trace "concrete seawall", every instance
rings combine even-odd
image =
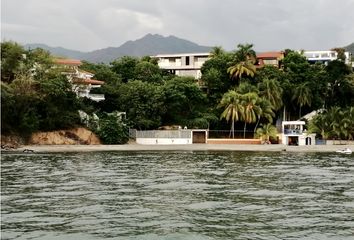
[[[104,151],[247,151],[260,152],[264,151],[281,152],[334,152],[347,147],[353,151],[354,151],[354,145],[325,145],[303,146],[287,146],[278,144],[264,145],[242,144],[197,144],[175,145],[150,145],[128,144],[124,145],[31,145],[23,146],[17,149],[8,151],[2,151],[2,153],[11,152],[22,152],[26,149],[32,150],[37,153],[44,152],[81,152]]]

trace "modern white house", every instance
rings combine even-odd
[[[173,74],[180,76],[188,76],[193,77],[196,79],[201,79],[201,68],[204,63],[210,58],[210,53],[185,53],[183,54],[162,54],[154,56],[153,57],[158,59],[158,66],[163,69],[167,70]]]
[[[327,51],[304,51],[304,55],[310,63],[314,63],[318,62],[323,63],[325,64],[338,58],[338,53],[335,51],[329,50]],[[346,64],[350,64],[351,58],[351,53],[349,52],[345,52],[346,59],[345,62]]]
[[[62,72],[68,79],[72,83],[73,87],[73,91],[77,94],[78,97],[86,97],[94,101],[101,101],[105,100],[104,94],[92,94],[91,91],[92,89],[101,87],[105,82],[97,80],[91,78],[95,75],[94,74],[77,68],[82,64],[80,60],[72,59],[56,59],[55,62],[57,66],[61,68]]]
[[[315,134],[308,134],[305,128],[305,131],[304,129],[305,121],[283,121],[282,124],[282,135],[281,133],[282,144],[287,145],[301,146],[310,145],[315,145]]]

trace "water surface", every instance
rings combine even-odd
[[[1,156],[1,225],[2,239],[182,239],[345,239],[353,239],[354,231],[354,160],[352,156],[327,153],[287,153],[205,152],[112,152],[96,153],[47,154],[10,154]]]

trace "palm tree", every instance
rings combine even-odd
[[[264,141],[267,143],[269,143],[269,141],[270,137],[275,138],[276,138],[278,133],[276,127],[270,123],[268,123],[264,125],[260,125],[263,127],[257,129],[256,133],[256,137],[260,137]]]
[[[332,129],[329,117],[328,116],[325,112],[324,112],[317,115],[310,121],[309,126],[309,131],[312,133],[317,133],[321,135],[324,140],[328,139],[331,134],[332,130]]]
[[[265,78],[262,82],[258,83],[258,87],[260,91],[259,95],[263,97],[269,101],[272,105],[274,110],[278,110],[282,107],[283,103],[282,99],[283,91],[282,87],[281,87],[279,82],[275,79],[271,79]]]
[[[254,44],[239,44],[238,47],[237,45],[238,49],[235,53],[234,56],[234,61],[232,65],[227,70],[231,77],[235,79],[239,79],[241,81],[242,76],[246,75],[247,76],[253,77],[256,71],[256,67],[254,65],[256,61],[256,54],[254,50],[252,49],[253,45]]]
[[[262,118],[266,119],[269,123],[271,123],[273,122],[273,118],[275,115],[272,104],[266,99],[264,97],[260,97],[257,104],[260,108],[260,112],[258,118],[258,120],[255,126],[254,131],[255,133],[261,119]]]
[[[245,137],[246,127],[247,123],[252,123],[257,121],[257,119],[261,112],[261,110],[259,106],[257,104],[259,100],[257,93],[251,92],[252,93],[247,93],[241,96],[242,97],[242,101],[241,103],[243,106],[244,113],[243,115],[243,119],[245,123],[244,126],[244,139]]]
[[[241,80],[244,75],[252,77],[254,77],[256,71],[256,67],[254,65],[251,61],[245,60],[247,61],[242,61],[235,64],[236,65],[230,66],[227,70],[227,71],[230,75],[232,78]]]
[[[248,61],[252,62],[254,64],[256,61],[256,53],[253,49],[253,44],[249,44],[245,43],[247,44],[238,44],[237,46],[238,50],[235,53],[235,59],[237,62]]]
[[[295,88],[294,94],[292,99],[293,101],[296,100],[300,107],[299,110],[299,118],[301,118],[301,108],[306,105],[309,106],[311,106],[312,98],[312,93],[308,83],[306,82],[299,85]]]
[[[225,118],[228,123],[231,119],[231,126],[230,135],[232,132],[232,138],[234,138],[234,123],[242,118],[243,116],[242,117],[244,110],[243,106],[241,103],[241,95],[236,92],[237,91],[231,90],[226,93],[223,96],[218,106],[218,108],[225,108],[220,118]]]
[[[210,53],[210,54],[212,58],[221,56],[222,55],[225,53],[224,49],[220,46],[217,46],[213,47]]]
[[[257,87],[247,82],[243,82],[245,83],[240,83],[240,84],[236,89],[237,92],[241,94],[245,94],[248,93],[253,92],[258,94],[258,90]]]

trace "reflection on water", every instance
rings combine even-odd
[[[354,228],[354,157],[346,155],[302,153],[182,152],[110,153],[44,154],[16,154],[2,155],[1,164],[2,217],[1,221],[2,239],[255,239],[352,239]]]

